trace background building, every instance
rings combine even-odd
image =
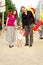
[[[40,20],[40,13],[43,13],[43,0],[39,0],[38,4],[36,8],[36,19],[39,20]]]

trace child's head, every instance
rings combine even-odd
[[[17,29],[18,33],[22,33],[21,34],[23,33],[23,29],[22,26],[18,26]]]

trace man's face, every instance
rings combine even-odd
[[[21,11],[24,13],[26,10],[26,8],[22,8]]]

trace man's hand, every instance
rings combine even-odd
[[[37,25],[33,24],[33,27]]]

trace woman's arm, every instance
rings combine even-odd
[[[8,16],[6,22],[6,28],[8,23],[9,18]]]

